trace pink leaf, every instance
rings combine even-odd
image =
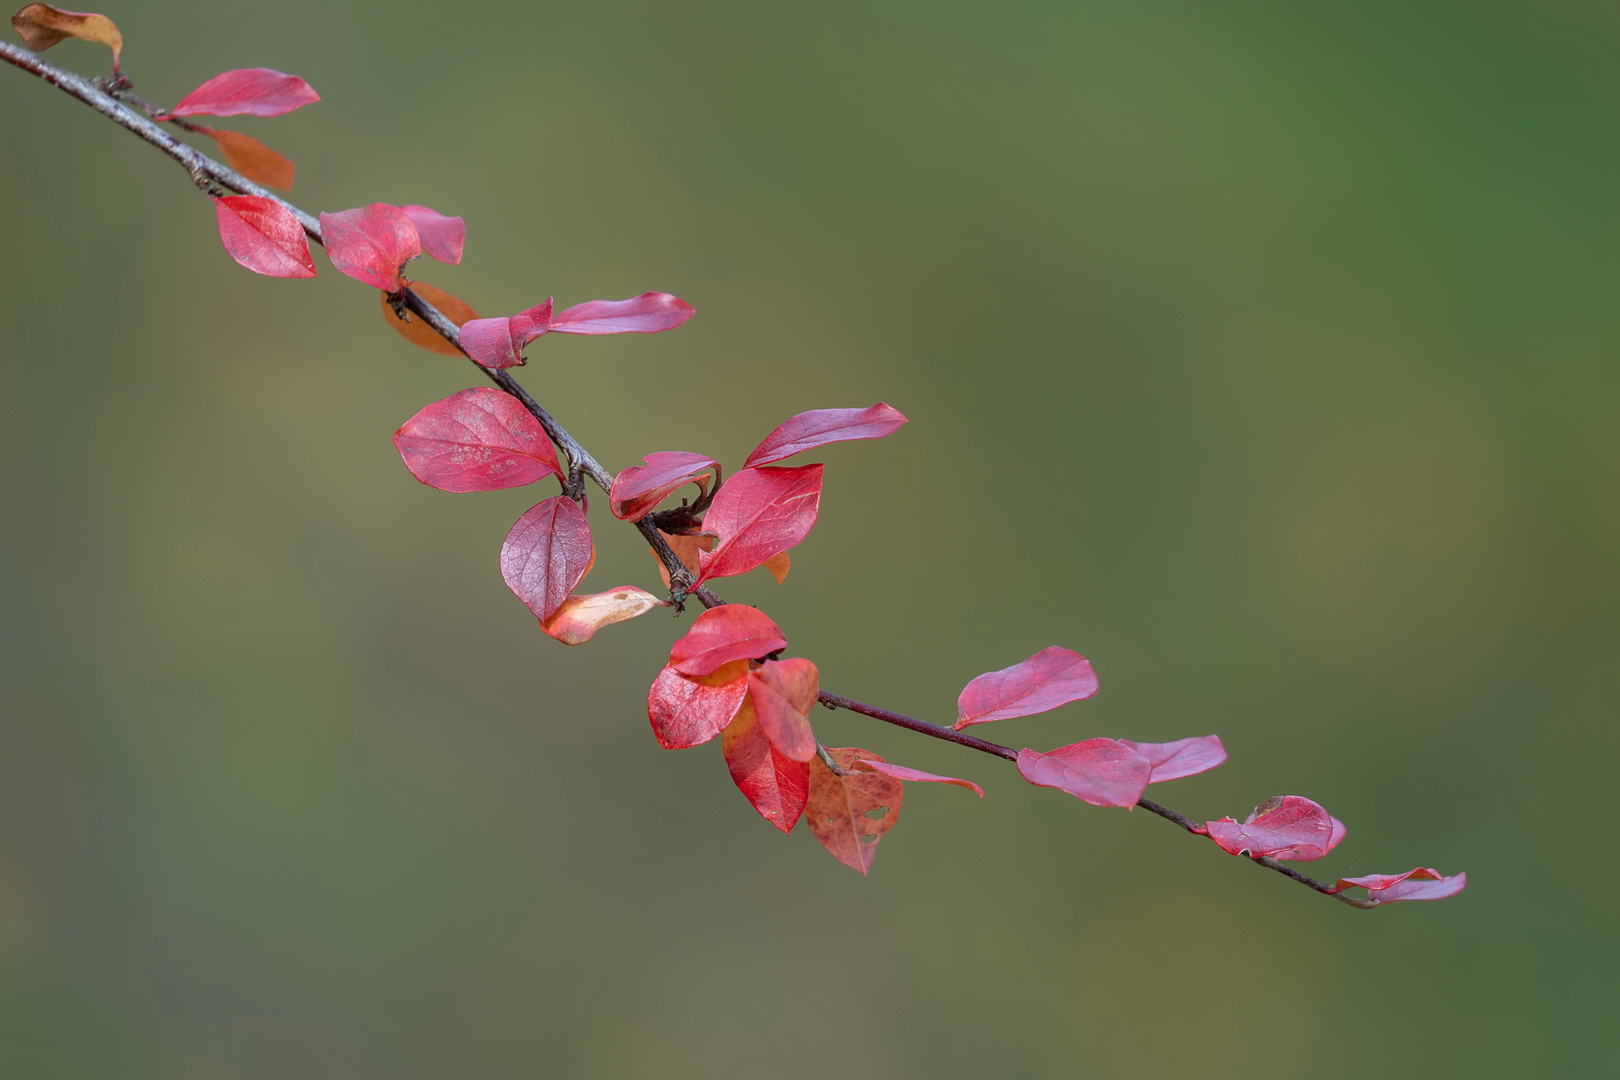
[[[570,307],[556,316],[551,328],[558,332],[591,335],[612,334],[629,332],[654,333],[678,327],[694,314],[694,308],[668,293],[648,292],[622,301],[591,301]]]
[[[667,749],[687,748],[707,742],[728,726],[747,697],[746,665],[740,662],[734,671],[724,671],[706,679],[689,679],[667,665],[661,670],[650,690],[648,700],[649,720],[660,745]]]
[[[669,665],[684,675],[695,677],[710,675],[726,664],[737,660],[761,658],[786,647],[787,641],[775,623],[759,609],[740,604],[727,604],[706,611],[699,615],[685,635],[672,645]]]
[[[885,437],[906,422],[906,417],[893,407],[881,402],[865,409],[838,409],[816,410],[795,415],[774,430],[750,455],[745,464],[745,468],[769,464],[803,451],[835,442]]]
[[[503,545],[500,561],[503,578],[510,589],[543,622],[548,621],[588,571],[594,558],[592,540],[584,513],[573,500],[565,496],[557,496],[541,502],[523,514],[510,531]]]
[[[1143,743],[1125,739],[1118,740],[1148,759],[1154,766],[1149,782],[1154,783],[1186,777],[1213,769],[1227,760],[1227,754],[1218,736],[1213,735],[1189,738],[1167,743]]]
[[[1152,763],[1133,750],[1112,739],[1096,738],[1060,748],[1044,754],[1028,749],[1019,751],[1017,766],[1024,778],[1034,785],[1058,788],[1092,805],[1131,807],[1140,799],[1152,772]]]
[[[808,761],[816,755],[816,742],[808,717],[817,700],[819,678],[816,666],[809,659],[797,658],[781,661],[772,661],[747,675],[749,695],[758,723],[775,749],[791,760]]]
[[[1424,869],[1397,876],[1388,885],[1378,886],[1366,884],[1370,880],[1389,880],[1388,876],[1374,875],[1364,878],[1340,879],[1334,892],[1338,892],[1350,885],[1362,885],[1368,889],[1368,898],[1376,901],[1380,904],[1403,901],[1422,901],[1443,899],[1458,894],[1467,887],[1467,874],[1462,872],[1450,877],[1442,877],[1432,870]]]
[[[473,360],[488,368],[506,368],[527,363],[521,352],[526,345],[549,331],[551,327],[553,300],[549,298],[542,303],[513,316],[471,320],[460,328],[460,346]]]
[[[1230,854],[1254,858],[1265,857],[1306,861],[1323,857],[1331,848],[1335,822],[1325,809],[1311,800],[1296,796],[1284,796],[1271,799],[1257,807],[1241,825],[1229,818],[1207,822],[1205,827],[1211,839]]]
[[[708,470],[717,467],[717,461],[699,454],[679,451],[661,451],[643,457],[644,465],[628,467],[619,473],[612,483],[610,494],[610,508],[615,517],[632,522],[638,521],[678,488],[691,482]]]
[[[984,793],[980,785],[968,780],[953,778],[878,761],[862,760],[854,761],[854,768],[858,771],[870,771],[882,773],[903,781],[934,782],[957,786],[973,791],[982,798]]]
[[[865,875],[870,871],[878,842],[897,823],[903,798],[903,785],[898,779],[876,772],[856,771],[853,767],[855,760],[882,762],[880,757],[864,749],[852,748],[829,748],[828,753],[844,772],[835,774],[818,756],[810,761],[810,793],[804,817],[815,838],[839,861]]]
[[[750,701],[746,697],[722,735],[722,747],[728,769],[735,784],[762,817],[784,833],[790,832],[804,811],[808,796],[809,764],[785,757],[772,744],[759,725]]]
[[[296,216],[282,203],[272,198],[253,196],[228,196],[214,199],[219,231],[223,246],[235,261],[256,273],[280,278],[310,278],[316,274],[304,231]]]
[[[978,676],[965,687],[958,699],[959,719],[953,726],[958,730],[971,725],[1046,712],[1067,703],[1092,697],[1098,690],[1097,678],[1089,662],[1079,654],[1054,645],[1011,667]]]
[[[771,467],[742,470],[730,477],[717,492],[704,520],[704,530],[719,535],[714,551],[699,553],[700,581],[746,573],[802,541],[816,522],[822,483],[822,465],[816,464],[794,468]]]
[[[421,242],[414,223],[399,207],[375,202],[365,207],[334,213],[319,214],[328,259],[340,272],[362,282],[392,293],[400,291],[399,271],[404,264],[421,254]]]
[[[459,264],[462,260],[466,230],[464,218],[445,216],[425,206],[407,205],[400,208],[416,227],[424,252],[436,260],[448,264]]]
[[[1371,893],[1384,890],[1409,879],[1436,881],[1443,880],[1442,875],[1430,868],[1419,867],[1405,873],[1394,875],[1382,875],[1378,874],[1344,878],[1340,878],[1330,892],[1335,893],[1342,892],[1351,887],[1364,887]]]
[[[187,95],[167,116],[211,115],[215,116],[246,115],[273,117],[319,101],[319,95],[301,78],[270,69],[255,68],[228,71],[207,81]]]
[[[634,618],[656,606],[671,606],[666,602],[635,586],[622,586],[602,593],[571,596],[561,604],[549,619],[539,624],[545,633],[566,645],[578,645],[590,640],[601,627]]]
[[[423,408],[395,433],[394,442],[407,468],[418,481],[438,489],[458,493],[495,490],[527,485],[550,475],[560,475],[560,467],[548,437],[538,421],[513,397],[495,388],[468,389]]]

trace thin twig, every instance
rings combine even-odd
[[[86,78],[46,62],[27,49],[0,40],[0,58],[64,91],[167,154],[184,168],[198,188],[212,195],[221,187],[279,202],[296,217],[311,241],[323,242],[319,220],[221,163],[172,137],[153,121]],[[568,475],[584,473],[605,493],[611,490],[613,476],[505,370],[485,367],[467,359],[501,389],[513,396],[535,417],[570,464]],[[825,691],[818,696],[823,705],[855,712],[918,733],[1015,762],[1018,750]],[[635,523],[665,567],[671,581],[671,598],[678,606],[686,597],[694,597],[708,609],[726,604],[725,600],[697,582],[656,527],[644,519]],[[397,298],[439,335],[460,350],[458,326],[407,286]],[[1354,899],[1271,858],[1261,857],[1249,860],[1359,909],[1377,906],[1379,901]],[[1198,823],[1145,798],[1136,804],[1196,835],[1205,835]],[[125,92],[130,84],[125,78],[116,84],[119,93],[151,110],[149,104]],[[836,765],[818,743],[824,761],[836,771]],[[183,124],[190,131],[198,126]]]

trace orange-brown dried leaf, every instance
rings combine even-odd
[[[878,841],[898,821],[902,798],[902,782],[897,778],[876,772],[854,771],[857,760],[882,762],[881,758],[859,748],[828,748],[828,753],[844,772],[840,775],[833,773],[818,756],[810,761],[809,796],[804,818],[817,840],[841,862],[866,876],[869,871]]]
[[[401,320],[390,305],[387,294],[383,292],[381,301],[385,321],[411,343],[442,355],[460,357],[461,353],[422,320],[414,317],[408,322]],[[408,283],[410,288],[459,327],[478,317],[475,311],[459,298],[426,283],[414,281]]]
[[[778,584],[782,584],[788,575],[791,568],[791,557],[789,552],[784,551],[766,561],[763,566],[772,576]]]
[[[68,37],[106,45],[113,52],[114,72],[118,70],[123,39],[115,24],[104,15],[66,11],[44,3],[29,3],[11,17],[11,24],[27,46],[37,52],[45,51]]]
[[[699,569],[697,553],[701,551],[712,551],[717,539],[713,536],[699,536],[673,535],[661,532],[684,566],[690,571],[694,578],[698,577]],[[671,587],[668,572],[657,554],[649,549],[651,555],[657,563],[666,588]]]
[[[571,596],[555,611],[550,619],[540,624],[545,633],[567,645],[577,645],[589,640],[601,627],[636,617],[656,606],[668,606],[668,602],[661,600],[634,586],[624,586],[606,592]]]
[[[248,179],[260,184],[289,191],[294,181],[295,163],[266,145],[240,132],[216,129],[211,132],[228,164]]]

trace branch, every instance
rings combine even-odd
[[[53,85],[162,151],[181,165],[198,188],[212,195],[222,188],[277,201],[295,216],[311,241],[323,243],[319,220],[221,163],[172,137],[150,118],[119,99],[119,94],[151,112],[155,109],[127,92],[133,84],[124,75],[89,79],[47,63],[28,49],[0,41],[0,58]],[[484,367],[467,356],[469,362],[534,416],[569,463],[565,491],[578,501],[583,496],[576,479],[583,474],[605,492],[610,491],[614,477],[541,405],[505,370]],[[819,701],[829,709],[845,709],[909,730],[1010,761],[1017,761],[1018,750],[828,692],[820,692]],[[708,588],[696,586],[694,577],[653,524],[645,519],[634,523],[664,565],[671,581],[671,598],[677,605],[690,596],[710,609],[728,603]],[[459,327],[409,287],[393,297],[466,356],[460,345]],[[1249,860],[1359,909],[1377,906],[1379,901],[1354,899],[1269,857],[1257,857]],[[1172,822],[1192,835],[1204,835],[1203,826],[1148,799],[1135,804]],[[192,131],[194,125],[179,124]]]

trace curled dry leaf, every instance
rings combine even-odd
[[[840,441],[883,438],[905,423],[907,418],[891,406],[881,402],[864,409],[838,409],[816,410],[795,415],[778,427],[759,444],[745,462],[744,468],[770,464],[800,452]]]
[[[903,781],[924,782],[934,782],[961,787],[972,791],[982,798],[984,794],[982,787],[972,781],[930,773],[881,761],[862,760],[854,761],[854,768],[858,771],[868,771],[879,772]]]
[[[206,133],[215,139],[228,164],[244,177],[257,183],[283,190],[290,190],[294,181],[295,163],[259,141],[239,132],[226,130],[208,129]]]
[[[502,575],[508,586],[542,622],[549,620],[588,572],[594,560],[594,549],[584,513],[573,500],[565,496],[557,496],[541,502],[523,514],[510,531],[503,545],[500,559]]]
[[[717,539],[712,536],[700,535],[668,534],[659,531],[681,562],[695,578],[700,572],[698,561],[700,551],[712,551]],[[649,552],[657,564],[666,589],[671,586],[668,570],[656,552],[649,547]]]
[[[1047,712],[1067,703],[1092,697],[1099,691],[1097,678],[1090,664],[1083,656],[1069,649],[1052,646],[1016,665],[976,677],[963,689],[958,702],[958,720],[953,726],[958,730],[971,725]]]
[[[1118,741],[1148,759],[1153,768],[1149,784],[1186,777],[1213,769],[1228,760],[1219,736],[1213,735],[1189,738],[1167,743],[1145,743],[1124,739]]]
[[[828,753],[843,771],[841,775],[833,772],[818,756],[810,761],[810,791],[804,817],[817,841],[840,861],[863,875],[868,875],[879,840],[898,822],[904,791],[900,780],[876,771],[856,770],[855,762],[882,763],[884,759],[862,748],[828,748]]]
[[[706,743],[727,727],[747,696],[747,661],[737,661],[704,678],[688,678],[666,665],[655,679],[648,696],[648,715],[654,733],[661,746],[667,749],[686,748]]]
[[[708,610],[699,615],[685,635],[673,644],[668,664],[684,675],[695,677],[710,675],[726,664],[738,660],[757,659],[787,647],[787,642],[780,629],[767,615],[755,608],[740,604],[727,604]]]
[[[745,573],[804,540],[815,524],[822,484],[822,465],[817,464],[791,468],[770,467],[740,470],[726,481],[715,496],[704,518],[704,529],[719,536],[714,551],[700,554],[701,581]]]
[[[460,357],[463,353],[422,320],[414,317],[406,321],[396,312],[387,292],[378,293],[385,321],[407,340],[416,345],[442,355]],[[429,303],[459,328],[478,317],[476,312],[463,301],[441,289],[420,281],[405,282],[401,282]]]
[[[333,266],[346,275],[390,293],[399,292],[401,285],[399,274],[402,267],[421,253],[421,242],[414,225],[400,208],[388,204],[374,203],[367,206],[335,213],[323,213],[319,215],[327,255]]]
[[[628,333],[654,333],[678,327],[693,315],[694,309],[679,298],[667,293],[648,292],[625,300],[615,301],[596,300],[573,306],[556,315],[550,328],[557,332],[590,335]]]
[[[207,81],[187,95],[173,110],[160,118],[200,115],[222,116],[247,115],[270,117],[284,114],[320,100],[319,95],[300,77],[264,67],[227,71]]]
[[[1130,748],[1112,739],[1097,738],[1059,748],[1044,754],[1028,749],[1020,750],[1016,765],[1026,780],[1035,785],[1058,788],[1092,805],[1131,807],[1140,799],[1152,773],[1152,765],[1147,759]]]
[[[1204,826],[1211,839],[1230,854],[1253,858],[1270,857],[1282,860],[1310,861],[1324,856],[1333,846],[1334,821],[1327,811],[1314,801],[1299,796],[1282,796],[1271,799],[1257,807],[1241,825],[1229,817],[1208,822]]]
[[[411,220],[416,227],[425,253],[436,260],[448,264],[458,264],[462,261],[466,230],[464,219],[459,216],[446,216],[426,206],[406,205],[400,208]]]
[[[601,593],[571,596],[561,604],[551,618],[539,624],[545,633],[566,645],[578,645],[590,640],[600,628],[637,617],[655,606],[670,606],[667,602],[635,586],[622,586]]]
[[[680,451],[659,451],[644,457],[642,466],[627,467],[615,477],[610,489],[610,509],[615,517],[632,522],[639,520],[675,491],[686,484],[698,482],[698,478],[718,466],[714,459],[696,453]]]
[[[224,248],[237,263],[259,274],[284,278],[311,278],[316,274],[303,227],[289,209],[278,200],[257,196],[214,197],[219,234]]]
[[[29,3],[11,17],[11,24],[28,48],[40,53],[68,38],[72,38],[105,45],[112,51],[114,73],[118,71],[123,38],[114,23],[104,15],[66,11],[45,3]]]
[[[488,368],[504,368],[526,364],[522,351],[526,345],[549,331],[552,317],[553,301],[549,298],[542,303],[513,316],[475,319],[461,327],[461,348],[476,362]]]
[[[816,741],[808,717],[816,703],[819,691],[819,676],[815,664],[806,658],[766,662],[763,667],[747,673],[748,690],[757,721],[771,743],[784,756],[795,761],[808,761],[816,755]]]
[[[493,388],[468,389],[421,409],[394,434],[394,443],[408,469],[417,480],[429,486],[456,493],[497,490],[530,484],[547,476],[560,474],[560,467],[548,437],[536,419],[512,396]]]
[[[784,833],[790,832],[804,811],[808,796],[809,778],[809,763],[788,758],[775,748],[758,723],[751,701],[746,696],[722,734],[722,747],[727,766],[734,783],[762,817]]]

